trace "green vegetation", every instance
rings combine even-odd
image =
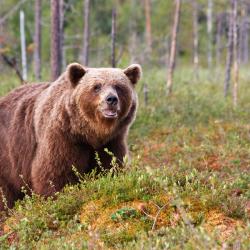
[[[15,208],[4,213],[0,213],[0,249],[172,249],[249,249],[250,243],[250,115],[249,86],[250,72],[243,60],[240,65],[239,96],[237,108],[233,108],[231,96],[224,98],[223,87],[228,39],[230,1],[222,0],[214,1],[213,15],[212,44],[213,63],[216,63],[216,69],[207,70],[207,49],[209,43],[207,29],[207,0],[198,0],[198,28],[199,78],[194,77],[194,70],[190,65],[193,60],[193,7],[190,1],[182,1],[182,5],[178,37],[177,62],[172,96],[166,97],[166,61],[168,60],[175,1],[151,0],[151,24],[152,50],[148,55],[146,37],[145,1],[104,0],[91,0],[90,17],[89,66],[102,67],[110,66],[110,47],[111,17],[112,7],[117,6],[117,16],[116,59],[118,67],[127,67],[131,61],[141,63],[144,69],[144,79],[137,87],[140,103],[137,118],[130,131],[129,142],[131,161],[124,170],[98,174],[92,173],[85,176],[79,176],[80,182],[78,186],[68,186],[54,198],[45,199],[33,194],[16,203]],[[34,40],[34,1],[7,0],[1,2],[0,19],[6,19],[0,26],[0,54],[17,63],[18,68],[21,69],[19,18],[19,9],[25,12],[25,22],[28,75],[29,82],[34,80],[33,70]],[[81,61],[82,56],[84,1],[72,0],[64,0],[63,42],[64,66],[73,61]],[[41,60],[43,81],[50,80],[50,48],[51,24],[50,1],[42,1]],[[0,97],[19,85],[13,69],[1,60],[0,71]],[[241,22],[249,17],[248,2],[239,1],[239,53],[243,55],[248,49],[243,50],[244,32]],[[143,83],[148,85],[148,105],[144,103]],[[221,34],[217,33],[220,19],[222,27]],[[218,34],[220,39],[220,45],[217,40]]]
[[[153,70],[145,72],[144,79],[149,86],[149,103],[146,107],[143,101],[143,81],[138,87],[140,102],[137,119],[131,129],[129,140],[132,161],[126,168],[120,172],[101,174],[95,177],[95,173],[80,177],[81,183],[77,186],[68,186],[53,199],[46,200],[34,194],[17,203],[2,223],[0,233],[0,249],[10,249],[135,249],[249,249],[250,241],[250,225],[249,221],[250,209],[250,136],[249,119],[250,115],[249,88],[249,72],[243,70],[240,81],[238,109],[233,109],[231,99],[223,99],[221,80],[216,71],[212,73],[214,79],[208,80],[209,73],[202,69],[199,80],[193,80],[192,69],[180,67],[176,73],[174,95],[170,97],[165,96],[165,70]],[[0,93],[4,95],[13,85],[1,85]]]

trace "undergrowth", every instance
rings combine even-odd
[[[184,68],[176,72],[174,95],[166,98],[165,92],[164,71],[151,69],[144,77],[143,82],[138,87],[140,106],[137,117],[129,136],[129,144],[132,160],[124,170],[110,172],[96,176],[95,172],[85,176],[81,176],[79,185],[67,187],[54,198],[45,199],[37,195],[33,194],[16,203],[15,208],[9,211],[7,215],[1,214],[0,249],[160,249],[250,249],[250,225],[249,221],[250,209],[250,127],[249,123],[250,106],[248,82],[249,76],[247,70],[241,75],[238,107],[233,109],[230,97],[224,99],[221,85],[222,79],[216,76],[208,81],[207,72],[202,71],[198,80],[193,79],[191,70]],[[147,106],[144,102],[142,85],[147,82],[149,89]],[[9,91],[10,86],[5,85],[0,91],[1,95]]]

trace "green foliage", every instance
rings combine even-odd
[[[111,15],[113,6],[117,8],[117,56],[118,64],[122,66],[129,63],[131,58],[131,46],[134,47],[132,53],[135,61],[139,61],[146,66],[148,65],[165,65],[167,53],[170,41],[174,10],[174,1],[158,0],[151,1],[151,24],[153,49],[151,56],[151,60],[145,60],[145,11],[143,1],[133,0],[122,1],[106,0],[101,1],[92,0],[90,6],[90,65],[95,66],[110,66],[110,49]],[[15,55],[20,66],[20,53],[19,10],[24,10],[26,20],[25,24],[29,71],[32,72],[32,67],[33,51],[34,47],[33,40],[35,26],[34,23],[34,10],[35,0],[30,1],[26,1],[10,15],[3,25],[3,34],[1,38],[1,47],[7,47],[10,55]],[[66,63],[81,60],[83,37],[84,11],[83,1],[71,0],[64,0],[64,39]],[[192,50],[193,38],[191,34],[192,30],[192,3],[189,1],[183,1],[180,22],[180,30],[178,38],[178,53],[179,51],[178,66],[192,62]],[[51,57],[47,50],[50,48],[50,1],[42,1],[42,70],[47,73],[49,70],[47,63]],[[203,0],[198,0],[200,17],[199,28],[199,56],[201,65],[207,65],[206,61],[207,47],[206,14],[207,2]],[[1,2],[0,16],[3,16],[14,8],[20,2],[17,0]],[[229,6],[228,1],[223,0],[214,2],[214,16],[221,12],[225,12]],[[224,64],[226,49],[226,38],[225,35],[221,37],[222,43],[222,53],[224,60],[220,63]],[[215,37],[216,21],[214,21],[213,31]],[[215,44],[213,44],[213,52],[215,52]],[[135,44],[132,45],[133,38]]]
[[[116,212],[111,215],[111,218],[113,221],[126,220],[130,218],[134,218],[138,216],[138,213],[136,209],[127,207],[124,207],[120,209],[116,211]]]
[[[231,209],[235,209],[234,213],[241,219],[245,216],[239,205],[243,204],[240,199],[236,200],[239,207],[231,206],[231,198],[228,193],[230,188],[225,188],[226,182],[222,182],[218,174],[214,174],[212,179],[209,172],[200,173],[194,169],[185,174],[172,169],[148,170],[133,169],[126,173],[120,173],[112,179],[109,174],[91,181],[87,178],[79,187],[66,187],[63,193],[58,194],[55,200],[51,199],[45,200],[35,195],[26,198],[17,204],[6,224],[9,228],[10,233],[16,235],[16,240],[11,245],[20,249],[32,249],[33,247],[45,249],[54,246],[60,247],[60,249],[87,245],[87,239],[85,235],[88,231],[90,225],[81,224],[80,215],[91,212],[84,209],[84,205],[92,201],[105,200],[99,214],[105,213],[106,209],[130,200],[143,200],[143,196],[147,196],[148,202],[155,202],[159,207],[165,204],[158,200],[159,195],[167,195],[172,199],[167,210],[170,215],[176,210],[183,208],[186,214],[175,227],[165,227],[156,232],[150,231],[150,240],[145,241],[144,231],[152,227],[153,220],[147,217],[134,207],[123,206],[113,212],[108,212],[108,223],[126,223],[132,223],[136,231],[129,232],[134,228],[120,230],[111,232],[105,227],[98,232],[100,239],[108,246],[118,247],[122,243],[127,250],[127,244],[139,247],[142,243],[146,246],[163,246],[167,241],[170,247],[176,245],[190,247],[198,240],[197,249],[205,249],[206,245],[211,247],[220,245],[215,236],[206,233],[203,228],[203,224],[210,218],[205,215],[208,211],[221,206],[221,211],[226,204]],[[8,233],[0,238],[1,245],[7,245]],[[241,236],[243,247],[247,239]],[[123,194],[123,197],[115,200],[118,194]],[[229,213],[230,217],[236,215]],[[231,186],[235,186],[236,180]],[[132,188],[138,192],[132,192]]]

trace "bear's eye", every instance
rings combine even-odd
[[[101,89],[101,84],[96,84],[93,89],[94,89],[94,90],[96,93],[100,91]]]

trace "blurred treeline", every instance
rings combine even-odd
[[[175,5],[175,1],[169,0],[150,0],[151,49],[147,49],[145,4],[145,0],[90,0],[90,16],[89,61],[89,65],[95,67],[111,65],[111,33],[112,9],[116,6],[117,17],[116,58],[118,66],[123,66],[133,62],[137,62],[149,67],[166,67],[168,59],[171,41],[171,33],[173,22]],[[34,21],[35,5],[35,0],[0,0],[0,53],[16,60],[18,65],[21,64],[20,32],[19,23],[19,12],[22,8],[25,14],[25,25],[28,68],[29,75],[33,72],[34,33],[35,25]],[[64,35],[63,48],[63,67],[71,61],[82,61],[84,14],[84,0],[64,0],[63,9],[64,13],[63,18],[63,31]],[[212,12],[212,55],[213,65],[215,65],[216,59],[216,53],[220,53],[220,63],[224,65],[226,60],[228,25],[228,14],[230,7],[230,1],[226,0],[214,0]],[[181,10],[180,21],[177,45],[177,64],[193,64],[193,0],[183,0]],[[41,32],[41,59],[42,71],[49,72],[50,51],[51,19],[51,11],[50,7],[51,3],[49,0],[43,0],[41,3],[41,21],[42,25]],[[207,22],[208,0],[198,0],[197,10],[198,16],[199,66],[204,67],[208,67],[207,54],[209,40],[207,29]],[[246,0],[238,0],[239,5],[238,9],[239,15],[239,33],[243,19],[249,22],[250,10],[250,1]],[[220,52],[218,52],[217,43],[218,27],[219,23],[221,25],[220,36]],[[1,59],[0,64],[1,71],[9,69]],[[247,56],[245,63],[249,60]],[[247,32],[250,32],[247,25]],[[248,50],[243,53],[249,53]]]

